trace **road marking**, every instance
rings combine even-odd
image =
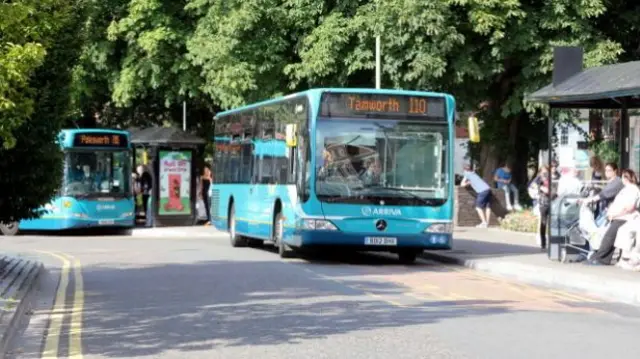
[[[602,301],[595,298],[592,298],[576,294],[572,294],[565,291],[547,288],[541,288],[524,283],[514,283],[508,279],[494,276],[465,268],[457,268],[451,267],[454,271],[462,273],[469,277],[474,277],[480,279],[492,281],[505,285],[510,289],[525,295],[527,291],[537,292],[544,295],[549,296],[555,299],[577,303],[601,303]]]
[[[83,358],[82,349],[82,323],[84,304],[84,290],[82,272],[82,266],[79,260],[74,259],[74,272],[75,288],[72,312],[71,315],[70,336],[69,341],[69,358],[81,359]]]
[[[63,257],[51,252],[41,251],[37,251],[58,258],[62,263],[62,270],[52,313],[50,315],[49,325],[47,329],[47,334],[44,349],[42,354],[42,358],[58,358],[58,354],[61,329],[64,316],[64,312],[66,296],[66,292],[69,280],[70,261]]]
[[[81,273],[82,266],[79,260],[67,254],[44,251],[37,251],[57,258],[63,263],[63,267],[54,305],[52,312],[44,348],[42,358],[58,358],[63,320],[66,313],[66,292],[70,278],[69,273],[71,268],[73,268],[75,286],[72,303],[71,316],[71,320],[69,332],[69,353],[68,358],[83,359],[82,346],[82,318],[84,306],[84,290],[82,272]]]

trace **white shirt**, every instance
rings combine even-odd
[[[609,207],[608,212],[615,215],[625,208],[634,207],[636,203],[640,198],[640,188],[634,184],[626,184],[620,192],[616,196],[613,202]],[[623,215],[618,215],[613,219],[629,220],[634,218],[634,211]]]
[[[582,188],[582,182],[576,177],[572,175],[563,175],[558,181],[558,187],[557,192],[559,196],[562,196],[572,194],[579,195]]]

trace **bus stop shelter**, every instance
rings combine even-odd
[[[168,127],[152,127],[143,129],[129,129],[132,138],[131,142],[135,150],[142,149],[149,156],[143,164],[147,164],[153,179],[152,191],[148,207],[151,217],[147,216],[147,226],[190,226],[197,222],[196,204],[197,200],[197,179],[201,165],[197,160],[203,152],[206,143],[204,139],[179,129]],[[134,165],[136,168],[140,161],[134,155]]]
[[[583,69],[583,50],[579,47],[556,47],[554,51],[554,62],[552,83],[525,97],[528,102],[546,103],[551,107],[551,114],[548,123],[548,130],[549,144],[552,144],[553,129],[556,122],[554,118],[554,109],[615,109],[620,110],[620,117],[619,130],[617,136],[619,160],[619,168],[630,168],[630,132],[629,109],[640,109],[640,61],[629,62]],[[549,252],[557,250],[557,246],[553,246],[554,239],[563,234],[565,229],[555,228],[554,219],[555,214],[551,213],[551,219],[547,228],[549,243],[548,248]],[[549,153],[548,163],[552,163],[553,149],[549,147]],[[556,186],[550,186],[553,196],[553,191]],[[557,256],[550,253],[551,258]]]
[[[640,109],[640,61],[630,62],[596,67],[583,70],[583,50],[578,47],[559,47],[554,49],[554,60],[553,79],[552,83],[527,96],[526,100],[530,102],[546,103],[552,109],[621,109],[620,128],[618,135],[620,167],[625,168],[629,167],[629,109]],[[549,136],[551,140],[554,119],[549,118]]]

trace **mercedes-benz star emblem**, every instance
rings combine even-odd
[[[387,223],[385,220],[381,219],[375,223],[376,229],[380,231],[384,231],[387,227]]]

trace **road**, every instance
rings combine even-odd
[[[9,358],[71,357],[76,358],[225,358],[368,358],[510,358],[638,358],[638,349],[633,347],[640,325],[640,309],[626,305],[604,302],[579,295],[532,287],[489,277],[470,270],[425,261],[413,266],[398,265],[394,257],[377,255],[316,255],[302,259],[281,260],[273,250],[248,248],[230,248],[225,234],[212,231],[210,237],[57,237],[27,236],[2,239],[4,250],[37,256],[49,269],[36,298],[34,312],[20,337],[13,344]]]

